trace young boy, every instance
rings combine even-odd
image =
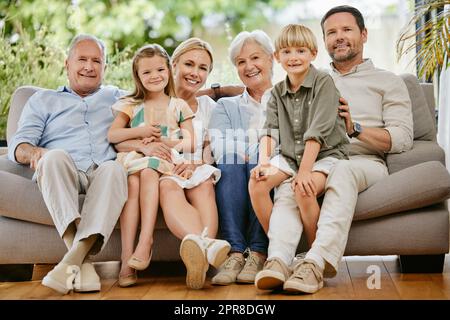
[[[344,146],[348,141],[344,122],[338,115],[339,99],[340,95],[329,75],[316,69],[311,64],[317,54],[317,43],[312,31],[303,25],[291,24],[283,28],[275,43],[275,58],[287,73],[286,79],[273,87],[272,96],[267,105],[267,116],[264,133],[260,140],[258,165],[253,169],[249,186],[252,205],[264,229],[267,234],[273,205],[269,192],[287,179],[292,179],[292,187],[295,192],[295,200],[300,211],[300,216],[309,247],[315,238],[320,209],[316,198],[324,192],[326,177],[335,163],[340,159],[348,159]],[[280,146],[280,154],[270,159],[278,142]]]

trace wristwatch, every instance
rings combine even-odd
[[[358,137],[360,133],[361,133],[363,129],[361,125],[359,123],[355,122],[353,122],[353,132],[347,136],[351,137],[349,138],[354,138]]]
[[[214,93],[214,100],[216,100],[221,97],[220,90],[220,83],[212,83],[211,85],[211,89],[213,89]]]

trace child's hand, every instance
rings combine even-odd
[[[270,165],[270,163],[262,163],[264,164],[259,164],[254,168],[251,171],[251,178],[256,179],[256,181],[261,181],[266,180],[268,176],[275,174],[277,170],[276,168]]]
[[[159,138],[161,137],[161,129],[158,127],[154,125],[146,125],[141,127],[141,134],[142,138],[148,138],[152,137]]]
[[[142,139],[142,143],[145,145],[147,145],[151,143],[151,142],[155,142],[160,140],[159,139],[153,136],[149,137]]]
[[[317,196],[317,189],[312,178],[312,172],[308,171],[299,171],[295,178],[293,179],[292,184],[292,189],[295,191],[297,187],[303,197],[304,196]]]

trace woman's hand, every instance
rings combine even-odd
[[[174,174],[182,177],[186,179],[188,179],[192,177],[193,173],[197,167],[197,165],[188,163],[181,163],[174,166],[173,172]]]
[[[150,142],[146,144],[144,143],[139,147],[138,151],[142,153],[146,156],[155,156],[168,161],[172,163],[171,153],[171,149],[163,143],[161,142]]]
[[[299,171],[296,176],[293,180],[291,186],[294,191],[298,188],[301,194],[301,195],[306,196],[306,195],[311,196],[317,196],[317,189],[314,182],[312,178],[312,172],[308,171]]]

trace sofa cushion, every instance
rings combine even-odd
[[[363,220],[423,207],[440,202],[450,197],[450,175],[446,168],[438,161],[429,161],[399,171],[381,180],[360,194],[357,203],[355,210],[354,221]]]
[[[414,140],[421,140],[434,141],[436,138],[436,131],[435,122],[430,112],[429,107],[427,103],[425,95],[418,81],[417,77],[411,74],[402,74],[401,76],[407,86],[411,101],[412,105],[413,118]]]
[[[15,170],[19,170],[21,166],[5,159],[0,159],[1,168],[0,173],[0,198],[0,215],[20,220],[32,222],[47,225],[54,225],[53,221],[49,213],[37,184],[28,178],[14,173]],[[155,229],[163,229],[167,228],[161,211],[159,211]],[[80,213],[85,196],[80,194],[79,201]],[[9,161],[11,172],[6,172],[4,169]],[[115,226],[119,229],[119,221]],[[24,174],[29,176],[29,173]]]
[[[423,141],[417,140],[413,142],[413,148],[408,151],[400,153],[393,154],[387,154],[386,161],[390,175],[404,169],[424,162],[431,161],[438,161],[445,165],[445,155],[444,151],[436,142],[432,141]]]
[[[36,92],[42,88],[31,86],[22,86],[17,88],[13,94],[12,97],[10,108],[8,115],[7,128],[7,139],[8,143],[11,140],[17,129],[19,120],[23,109],[28,99]]]
[[[37,184],[31,180],[9,172],[0,171],[0,187],[2,191],[0,193],[0,215],[41,224],[54,225]]]
[[[4,171],[12,173],[28,179],[32,179],[34,172],[29,166],[16,164],[8,159],[7,155],[4,155],[0,156],[0,171]]]

